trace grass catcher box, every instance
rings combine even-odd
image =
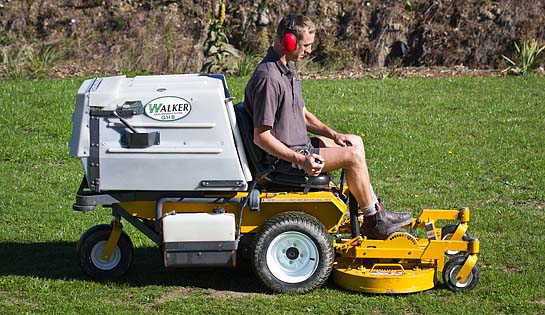
[[[245,191],[251,179],[234,116],[233,108],[224,77],[220,76],[191,74],[185,75],[145,76],[130,78],[120,76],[90,79],[85,81],[78,90],[75,110],[72,118],[73,122],[72,137],[70,141],[70,154],[81,159],[89,188],[94,192],[115,190],[148,191]]]

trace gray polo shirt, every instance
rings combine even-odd
[[[245,97],[244,102],[246,107],[253,119],[254,127],[263,126],[267,126],[271,127],[271,134],[290,148],[309,145],[310,141],[307,135],[307,131],[304,116],[304,103],[299,79],[294,65],[291,61],[287,67],[279,58],[279,57],[270,46],[267,55],[257,67],[247,85],[245,91]]]

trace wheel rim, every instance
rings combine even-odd
[[[101,270],[110,270],[116,267],[119,263],[121,259],[121,252],[118,246],[116,246],[110,258],[110,260],[106,261],[101,258],[102,254],[107,243],[107,241],[101,241],[94,245],[91,251],[91,261],[95,267]]]
[[[267,265],[272,274],[278,279],[287,283],[298,283],[306,280],[312,276],[317,269],[319,262],[319,251],[314,241],[308,236],[299,232],[284,232],[276,237],[269,245],[266,255]]]
[[[461,282],[456,279],[456,276],[460,270],[461,270],[462,266],[455,266],[450,272],[449,274],[450,282],[456,287],[460,288],[464,288],[468,286],[472,283],[473,279],[473,272],[470,272],[465,282]]]

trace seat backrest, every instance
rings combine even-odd
[[[253,122],[251,117],[244,107],[244,103],[239,103],[234,106],[237,122],[244,146],[245,152],[249,160],[250,167],[253,174],[255,175],[265,170],[264,162],[266,154],[261,148],[254,144],[254,133]]]

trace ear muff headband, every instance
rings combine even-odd
[[[282,38],[282,45],[284,49],[288,52],[292,52],[296,49],[297,45],[297,39],[295,27],[296,27],[297,17],[299,17],[295,14],[290,14],[290,21],[288,26],[284,33],[284,34]]]

